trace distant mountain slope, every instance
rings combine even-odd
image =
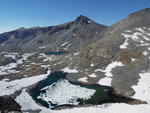
[[[113,25],[107,30],[108,34],[111,33],[117,32],[118,31],[122,31],[127,29],[131,29],[141,27],[149,27],[150,25],[150,8],[146,8],[146,9],[141,10],[130,14],[128,17],[121,21]]]
[[[34,50],[40,47],[41,48],[45,48],[43,47],[50,49],[55,48],[62,49],[64,48],[65,50],[70,48],[71,49],[76,48],[74,49],[80,48],[93,42],[94,40],[94,36],[102,31],[107,28],[107,26],[101,25],[96,23],[88,18],[81,15],[74,21],[60,25],[56,26],[45,27],[41,28],[41,27],[30,28],[28,29],[22,28],[9,32],[1,34],[0,35],[0,50],[7,50],[18,49],[22,49],[27,50],[25,49]]]
[[[101,34],[96,34],[99,39],[94,43],[93,43],[79,52],[80,54],[76,55],[72,61],[73,62],[69,65],[72,67],[78,67],[84,70],[86,74],[87,73],[95,73],[99,72],[98,76],[104,77],[103,76],[107,77],[101,80],[100,84],[101,82],[103,86],[104,84],[102,83],[109,84],[119,93],[129,96],[133,95],[135,93],[133,89],[132,90],[132,86],[137,84],[139,77],[140,79],[139,74],[146,72],[150,69],[150,36],[150,8],[149,8],[131,14],[125,19],[111,26],[107,29],[105,30],[105,34],[103,38],[99,38]],[[111,73],[111,76],[107,76],[107,73]]]

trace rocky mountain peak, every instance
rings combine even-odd
[[[81,15],[77,17],[75,21],[77,23],[82,23],[80,24],[86,23],[87,24],[92,22],[92,20],[82,15]]]

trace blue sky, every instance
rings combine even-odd
[[[0,0],[0,33],[7,31],[8,31],[22,27],[26,27],[26,28],[30,27],[39,26],[48,26],[61,24],[70,21],[74,20],[77,16],[81,15],[81,14],[90,18],[98,23],[107,25],[111,25],[125,18],[131,13],[138,10],[150,7],[150,1],[148,0]]]

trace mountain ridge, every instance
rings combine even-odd
[[[76,43],[80,42],[86,39],[86,38],[89,39],[91,38],[89,37],[94,37],[93,34],[95,31],[100,32],[104,29],[105,29],[108,27],[103,25],[98,24],[84,16],[81,15],[74,20],[75,21],[70,22],[55,26],[41,27],[26,28],[22,28],[9,32],[1,34],[0,35],[0,41],[1,51],[4,50],[8,50],[13,48],[13,49],[17,48],[28,49],[34,49],[41,46],[49,46],[49,49],[51,49],[54,47],[54,43],[55,41],[57,47],[60,47],[64,43],[66,43],[63,41],[70,42],[70,40],[73,44],[76,41]],[[73,48],[77,48],[75,43],[74,45],[71,45],[72,50]],[[77,33],[78,35],[78,39],[73,38]],[[88,42],[90,41],[86,40],[85,43],[90,43]],[[86,44],[80,44],[79,47],[83,45],[83,46]],[[83,34],[87,34],[88,32],[88,36]],[[27,42],[31,44],[29,44],[25,43]],[[49,45],[52,44],[53,46]],[[33,45],[35,46],[30,46]],[[12,43],[12,47],[11,45]],[[56,37],[58,38],[55,38]],[[26,39],[28,40],[25,40]],[[74,42],[73,41],[74,39]]]

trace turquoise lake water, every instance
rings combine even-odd
[[[68,52],[60,51],[58,52],[44,52],[46,56],[47,55],[62,55],[70,53]]]
[[[43,89],[45,87],[49,86],[55,83],[56,83],[61,80],[67,80],[65,79],[66,73],[60,72],[56,72],[54,73],[53,73],[47,78],[38,85],[32,95],[33,99],[37,102],[48,108],[51,106],[51,108],[54,108],[60,106],[67,105],[65,104],[59,105],[55,104],[52,102],[46,102],[45,100],[41,99],[40,99],[37,97],[41,94],[45,94],[46,92],[46,90],[40,90]],[[75,83],[71,83],[69,84],[76,85],[77,85],[84,88],[91,89],[95,90],[96,91],[93,96],[90,97],[92,98],[85,100],[79,98],[78,97],[77,102],[79,102],[79,104],[98,104],[104,102],[102,101],[107,101],[111,100],[111,97],[108,96],[108,89],[106,90],[107,89],[99,85],[88,85]],[[71,104],[70,104],[71,107],[73,105]],[[69,104],[67,104],[68,105],[69,107]],[[63,90],[65,90],[64,88]],[[71,92],[71,89],[70,90]]]

